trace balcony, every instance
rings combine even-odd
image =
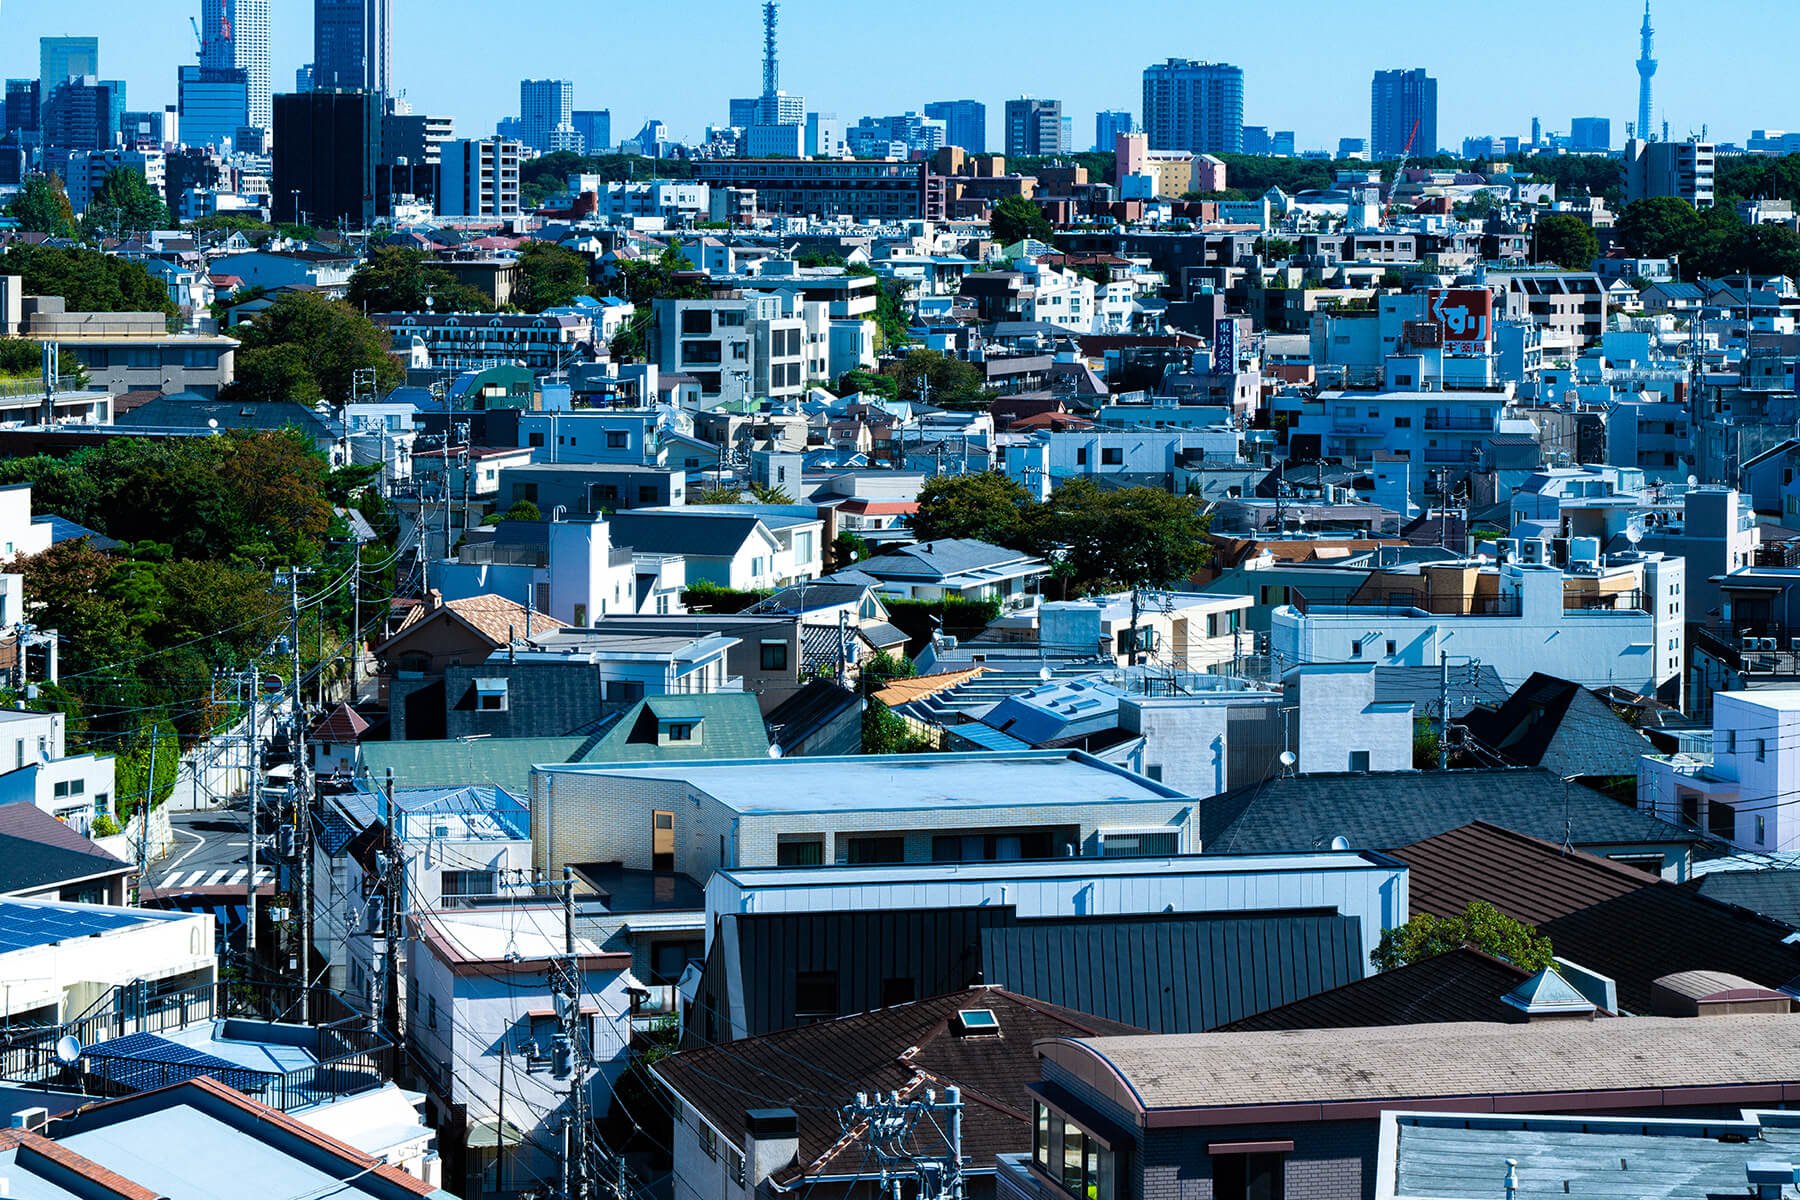
[[[1471,432],[1495,432],[1498,416],[1477,416],[1435,415],[1427,414],[1422,427],[1430,431]]]
[[[1300,589],[1290,589],[1288,604],[1302,615],[1332,616],[1451,617],[1517,617],[1520,611],[1516,594],[1478,595],[1414,592],[1400,592],[1329,596],[1310,600]]]

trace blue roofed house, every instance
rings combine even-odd
[[[1032,586],[1050,571],[1048,563],[1031,555],[971,539],[940,539],[913,545],[857,563],[854,573],[874,579],[882,594],[904,599],[931,600],[999,600],[1006,609],[1029,608],[1035,599]]]

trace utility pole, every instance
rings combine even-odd
[[[898,1092],[879,1094],[857,1093],[853,1102],[839,1108],[839,1125],[847,1137],[861,1130],[881,1173],[882,1191],[900,1197],[902,1178],[909,1175],[917,1180],[916,1200],[964,1200],[962,1129],[963,1104],[959,1087],[947,1087],[941,1103],[934,1088],[925,1090],[921,1099],[902,1100]],[[921,1153],[914,1138],[917,1125],[924,1119],[943,1132],[944,1152],[941,1156]]]
[[[1440,651],[1440,700],[1439,723],[1438,768],[1441,771],[1447,770],[1449,753],[1449,670],[1447,653]]]
[[[360,543],[354,543],[353,548],[352,581],[353,620],[351,632],[351,668],[349,693],[347,702],[353,707],[359,698],[361,637],[360,598],[361,581],[360,576],[362,547]]]
[[[151,728],[151,741],[148,780],[144,795],[140,800],[138,812],[139,822],[137,853],[138,865],[138,899],[141,906],[143,885],[148,869],[148,828],[156,781],[156,763],[160,729],[153,721]]]
[[[300,917],[299,979],[301,983],[300,1018],[302,1024],[310,1024],[311,964],[310,960],[313,911],[312,876],[312,857],[310,849],[311,820],[306,756],[300,645],[301,611],[299,596],[299,570],[291,566],[287,572],[290,612],[291,689],[290,694],[290,744],[293,756],[292,799],[294,814],[294,844],[301,884]]]
[[[394,777],[391,767],[386,774],[383,791],[383,838],[385,851],[383,876],[384,918],[383,925],[384,947],[383,995],[382,1000],[383,1022],[396,1049],[396,1061],[404,1061],[404,1034],[401,1024],[401,1009],[397,976],[399,943],[401,886],[403,868],[397,853],[398,840],[395,831],[397,812],[394,801]]]
[[[571,1060],[569,1106],[565,1129],[563,1200],[588,1200],[588,1125],[585,1078],[589,1049],[581,1012],[582,969],[575,938],[572,866],[564,864],[561,896],[564,913],[565,960],[558,988],[565,1042]]]

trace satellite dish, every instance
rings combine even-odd
[[[65,1035],[59,1039],[56,1044],[54,1053],[58,1061],[65,1065],[72,1066],[78,1064],[82,1053],[81,1046],[78,1040],[72,1035]]]
[[[1297,761],[1297,757],[1293,752],[1284,750],[1279,756],[1279,761],[1282,766],[1290,769],[1296,765]]]
[[[1346,851],[1351,848],[1348,839],[1341,835],[1333,837],[1329,847],[1334,851]]]
[[[778,744],[771,744],[768,751],[768,756],[772,759],[779,759],[783,757],[783,748]]]
[[[1691,474],[1687,476],[1686,483],[1691,488],[1697,486],[1699,481],[1696,475]]]

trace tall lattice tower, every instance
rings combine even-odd
[[[1641,53],[1636,65],[1640,81],[1636,135],[1643,140],[1653,140],[1655,136],[1652,114],[1653,104],[1653,81],[1658,65],[1653,53],[1653,41],[1654,33],[1650,12],[1650,0],[1646,0],[1643,22],[1641,28]]]
[[[763,69],[762,97],[766,100],[774,98],[779,90],[779,72],[777,46],[778,6],[775,0],[767,0],[764,5],[765,47]]]

